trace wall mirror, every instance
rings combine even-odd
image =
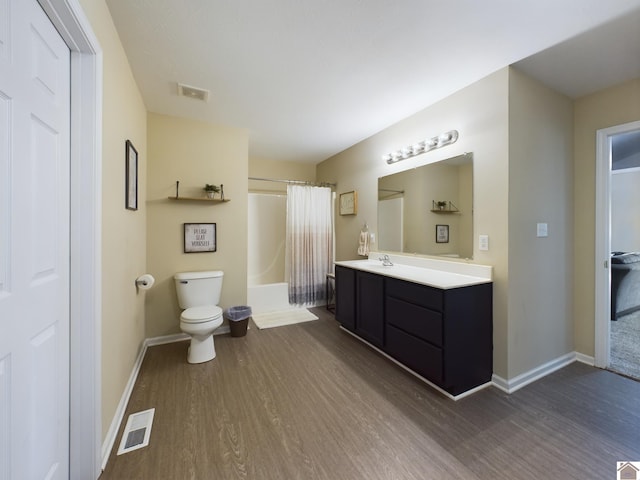
[[[455,157],[378,178],[378,250],[393,253],[407,253],[465,258],[471,259],[473,254],[473,153],[467,153]]]

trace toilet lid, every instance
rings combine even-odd
[[[181,321],[189,323],[201,323],[213,320],[221,316],[222,314],[222,310],[220,307],[213,305],[209,305],[205,306],[193,307],[187,309],[182,312],[181,317]]]

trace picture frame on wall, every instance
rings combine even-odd
[[[125,156],[126,160],[125,168],[126,172],[125,177],[125,203],[126,209],[137,211],[138,207],[138,153],[134,146],[130,140],[126,140],[125,149]]]
[[[339,201],[339,211],[340,215],[353,215],[357,214],[357,191],[351,191],[340,194]]]
[[[192,253],[215,252],[217,248],[216,241],[216,223],[184,223],[184,253]]]
[[[449,241],[449,225],[436,225],[436,243],[448,243]]]

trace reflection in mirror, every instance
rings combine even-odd
[[[471,259],[473,254],[473,153],[462,155],[387,176],[378,179],[378,247],[380,251],[466,258]]]

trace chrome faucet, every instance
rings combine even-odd
[[[379,257],[379,260],[382,261],[382,265],[385,266],[392,266],[394,265],[387,254],[386,254],[381,257]]]

